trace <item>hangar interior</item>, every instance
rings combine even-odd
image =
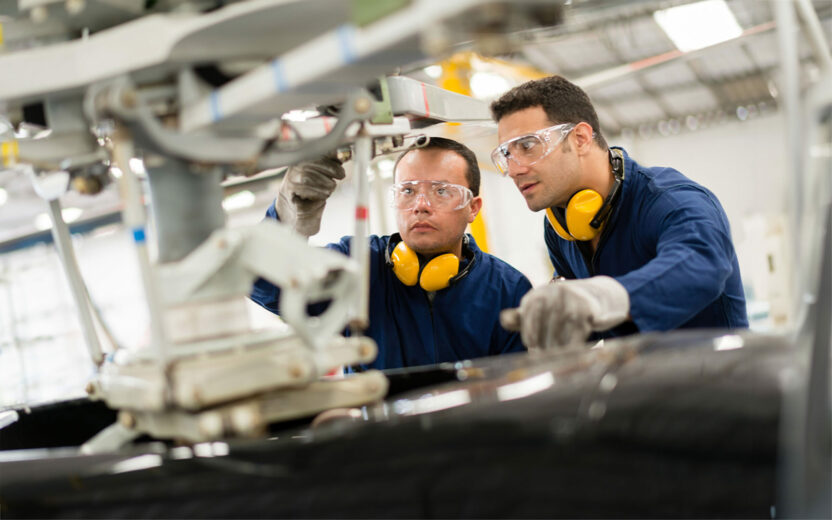
[[[361,304],[365,278],[286,234],[262,243],[279,246],[245,266],[267,265],[281,281],[305,279],[295,302],[298,308],[325,293],[347,302],[316,322],[303,314],[279,318],[246,299],[179,316],[182,332],[172,330],[159,296],[184,302],[203,291],[217,295],[245,282],[221,270],[229,255],[184,256],[215,239],[242,249],[260,237],[254,229],[277,194],[287,165],[339,149],[351,155],[310,246],[322,246],[348,235],[389,235],[397,227],[387,196],[397,150],[416,136],[444,136],[462,141],[476,152],[482,175],[483,211],[470,229],[482,249],[510,263],[540,288],[552,278],[541,212],[531,213],[510,179],[500,176],[488,156],[499,141],[487,105],[515,85],[557,73],[585,89],[596,107],[604,137],[646,165],[671,166],[715,193],[726,211],[742,274],[750,329],[747,344],[781,342],[791,348],[798,367],[776,373],[781,389],[774,444],[785,446],[771,465],[777,506],[793,516],[828,511],[829,494],[807,495],[829,483],[829,468],[782,464],[784,452],[800,460],[829,454],[829,241],[824,246],[832,170],[832,0],[637,0],[498,1],[164,0],[7,0],[0,4],[0,143],[4,144],[0,184],[0,412],[0,433],[31,409],[95,395],[115,410],[154,409],[127,380],[142,374],[101,369],[121,352],[143,361],[176,359],[176,340],[199,352],[237,352],[268,339],[291,337],[302,350],[341,329]],[[25,515],[28,507],[45,516],[118,514],[118,509],[84,509],[61,491],[53,509],[37,503],[25,486],[39,483],[20,463],[6,473],[21,476],[14,485],[0,475],[0,514]],[[731,508],[713,498],[710,509],[687,504],[675,509],[616,509],[624,516],[744,516],[749,510]],[[190,411],[162,426],[160,416],[133,414],[145,430],[113,442],[118,446],[140,434],[188,439]],[[161,158],[201,177],[194,185],[151,180]],[[314,369],[353,362],[365,346],[356,339],[342,344]],[[377,500],[378,509],[334,509],[348,516],[407,515],[413,512]],[[369,394],[324,409],[379,401],[388,385],[365,373]],[[206,441],[219,468],[228,448],[221,433],[191,436],[190,442]],[[609,516],[609,510],[577,501],[553,516]],[[265,516],[332,516],[333,510],[311,508],[264,511]],[[417,516],[478,516],[484,509],[441,509],[417,509]],[[135,462],[99,438],[101,464]],[[800,430],[810,441],[798,455],[785,418],[811,429]],[[190,516],[186,509],[130,510],[123,515],[174,516]],[[374,124],[364,105],[387,102],[387,122]],[[303,397],[281,395],[272,407],[304,410]],[[323,401],[357,393],[345,385],[309,397]],[[452,388],[441,403],[424,402],[426,413],[456,407]],[[537,516],[543,509],[498,509],[495,516]],[[324,267],[340,274],[335,289],[320,280]],[[272,415],[275,421],[311,416],[314,405],[305,412]],[[196,365],[189,384],[210,389]],[[200,230],[170,222],[176,219],[206,222]],[[579,363],[566,355],[546,358],[548,364]],[[24,455],[31,464],[48,464],[50,455]],[[198,331],[213,321],[223,321],[214,336]],[[353,218],[360,205],[370,208],[366,222]],[[672,361],[663,361],[653,372],[674,373]],[[812,404],[787,413],[789,399]],[[788,398],[788,374],[800,381]],[[809,474],[820,479],[796,493]],[[715,350],[733,350],[725,335]],[[240,372],[259,361],[238,359]],[[167,208],[161,215],[155,204],[167,195]],[[148,374],[147,388],[166,383]],[[547,372],[529,372],[532,386]],[[265,82],[293,80],[277,90]],[[399,443],[420,435],[407,429]],[[137,227],[147,233],[147,240],[136,240]],[[418,409],[420,400],[396,402]],[[529,402],[514,410],[531,415]],[[597,348],[581,355],[604,358]],[[655,340],[661,344],[677,341],[670,335]],[[314,450],[289,446],[314,458]],[[486,370],[505,375],[495,362]],[[162,263],[180,264],[163,272]]]

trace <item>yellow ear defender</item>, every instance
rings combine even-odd
[[[574,194],[569,200],[565,209],[557,208],[546,208],[546,214],[549,222],[558,236],[569,241],[588,241],[594,239],[600,232],[619,195],[624,176],[623,157],[619,150],[610,150],[610,159],[615,180],[608,196],[604,199],[597,191],[590,189],[583,189]]]
[[[401,240],[399,234],[394,234],[390,240],[390,244],[398,242],[388,256],[388,261],[392,266],[393,272],[402,283],[408,286],[414,286],[418,283],[422,289],[432,292],[442,290],[465,276],[473,265],[475,257],[468,245],[468,236],[463,237],[463,252],[469,260],[467,266],[460,273],[459,269],[460,261],[456,255],[449,253],[436,256],[422,266],[417,253]]]
[[[417,283],[426,291],[437,291],[448,287],[450,280],[459,273],[459,260],[456,255],[449,253],[443,254],[433,258],[422,267],[416,253],[401,240],[396,246],[390,256],[393,266],[393,270],[399,280],[406,285],[413,286]]]

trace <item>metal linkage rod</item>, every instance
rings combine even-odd
[[[97,365],[101,365],[104,357],[97,335],[89,303],[86,297],[87,292],[77,263],[68,228],[61,215],[61,205],[59,199],[56,198],[48,201],[50,218],[52,223],[51,232],[70,286],[72,295],[77,309],[83,335],[92,361]]]
[[[359,271],[359,279],[354,312],[351,325],[354,329],[365,329],[369,324],[369,205],[369,172],[372,155],[372,138],[362,131],[355,143],[355,149],[354,180],[356,188],[356,198],[355,231],[351,246],[351,257],[356,261]]]

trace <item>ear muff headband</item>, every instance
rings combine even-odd
[[[547,208],[546,213],[549,222],[558,236],[569,241],[588,241],[593,239],[600,233],[602,226],[618,199],[624,176],[622,153],[617,150],[610,150],[610,160],[614,176],[614,184],[605,200],[597,191],[590,189],[583,189],[574,194],[568,202],[565,210],[558,208]]]
[[[468,251],[469,262],[463,271],[459,272],[459,258],[450,252],[433,258],[422,267],[417,254],[408,246],[403,241],[399,241],[388,256],[394,273],[401,282],[408,286],[414,286],[418,283],[423,290],[430,291],[439,291],[466,276],[474,262],[473,252]],[[463,243],[463,250],[467,249],[467,236]],[[399,236],[395,235],[391,238],[391,242]]]

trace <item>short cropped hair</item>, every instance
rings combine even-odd
[[[397,159],[394,166],[394,180],[397,167],[405,155],[414,150],[446,150],[454,152],[461,156],[465,161],[467,165],[466,174],[466,179],[468,183],[468,187],[472,192],[475,197],[479,195],[480,183],[480,172],[477,159],[475,153],[468,147],[457,141],[441,137],[430,137],[428,143],[422,147],[414,146],[404,151]]]
[[[597,114],[586,92],[576,85],[560,76],[555,75],[544,78],[527,82],[511,89],[491,104],[490,108],[495,121],[499,122],[503,117],[524,109],[539,106],[544,110],[549,120],[553,124],[586,122],[593,128],[595,142],[605,151],[608,146],[601,132]]]

